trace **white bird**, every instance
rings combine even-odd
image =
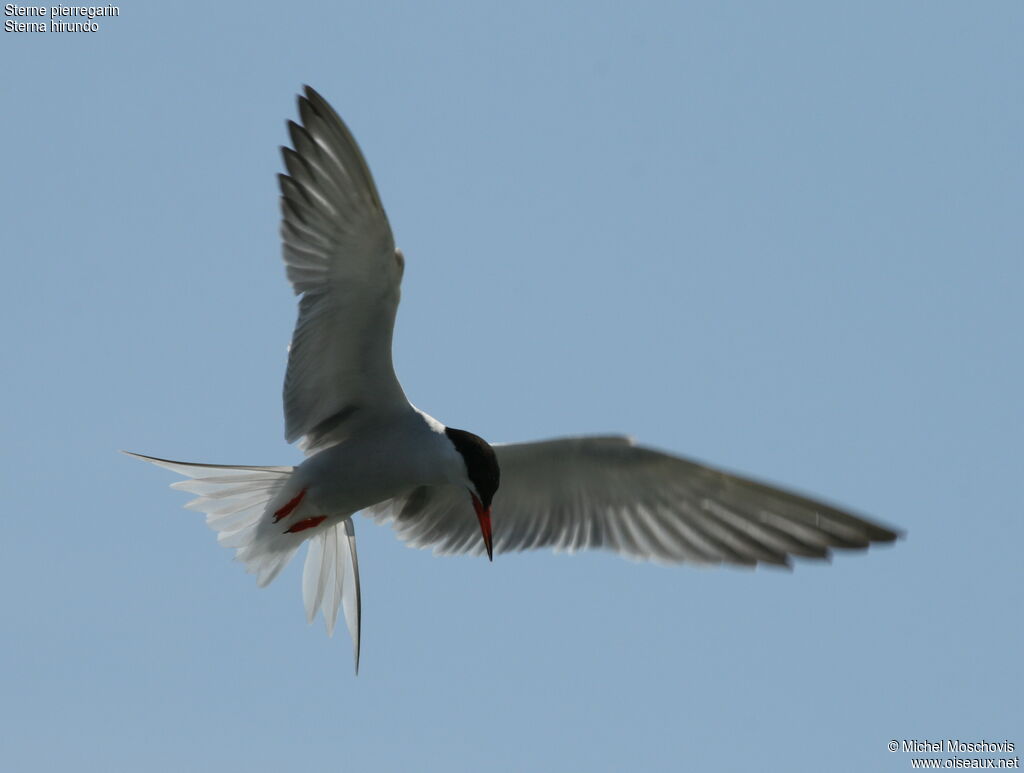
[[[297,467],[262,467],[184,463],[131,454],[190,478],[171,486],[200,495],[185,507],[204,512],[220,543],[231,548],[263,587],[272,581],[304,542],[310,542],[303,574],[303,596],[310,623],[321,609],[330,634],[343,605],[359,668],[361,600],[353,515],[360,511],[394,527],[400,539],[415,547],[432,547],[436,553],[489,554],[549,547],[562,552],[601,547],[634,559],[673,563],[789,566],[791,556],[826,559],[833,548],[859,548],[896,539],[899,532],[818,501],[638,445],[625,436],[576,437],[492,446],[474,434],[446,426],[410,404],[393,370],[391,346],[404,264],[366,162],[346,125],[318,92],[307,86],[297,101],[302,124],[288,122],[293,148],[281,148],[288,174],[280,175],[283,252],[288,278],[300,299],[283,391],[286,441],[299,443],[308,458]]]

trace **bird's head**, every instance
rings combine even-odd
[[[495,452],[489,444],[477,435],[463,430],[446,427],[445,434],[462,458],[465,468],[465,478],[464,483],[470,495],[478,520],[489,559],[493,561],[493,550],[491,524],[491,502],[500,484],[500,471]]]

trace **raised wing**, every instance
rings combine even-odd
[[[789,566],[791,555],[826,559],[833,548],[865,548],[873,542],[893,542],[898,532],[811,499],[634,444],[626,437],[582,437],[494,446],[501,469],[501,485],[492,504],[494,551],[505,552],[547,547],[570,552],[587,548],[604,548],[635,559],[668,563],[689,562],[703,564],[727,563],[751,566],[761,563]],[[393,523],[399,537],[414,547],[433,547],[436,553],[483,553],[483,547],[474,513],[465,491],[450,487],[419,487],[404,498],[379,505],[370,514]]]
[[[285,436],[289,443],[304,437],[303,447],[309,453],[332,444],[346,434],[346,424],[408,404],[392,366],[391,344],[404,263],[400,252],[395,249],[392,233],[369,169],[351,133],[329,104],[308,85],[298,102],[302,125],[288,122],[293,148],[281,148],[288,174],[280,176],[283,252],[288,277],[296,294],[302,294],[284,385]]]

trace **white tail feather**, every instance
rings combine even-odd
[[[171,488],[199,495],[184,507],[205,513],[207,525],[218,533],[218,543],[236,550],[236,558],[244,563],[248,572],[256,574],[259,586],[264,587],[276,577],[308,537],[310,545],[303,573],[303,595],[309,623],[321,609],[329,635],[333,635],[339,609],[343,605],[349,631],[353,640],[356,670],[359,666],[361,597],[354,529],[351,518],[313,531],[294,534],[271,528],[275,511],[296,495],[288,487],[294,467],[258,467],[184,463],[123,452],[190,478],[171,484]]]
[[[218,543],[236,550],[236,557],[244,563],[248,572],[256,574],[260,588],[270,583],[287,563],[301,544],[301,540],[284,535],[269,533],[259,528],[267,512],[285,488],[293,471],[292,467],[255,467],[184,463],[125,452],[131,455],[190,478],[173,484],[171,488],[200,495],[184,507],[205,513],[207,525],[218,533]]]
[[[343,604],[347,625],[353,642],[356,672],[359,666],[361,615],[361,596],[354,528],[350,518],[318,532],[311,538],[303,573],[303,594],[308,622],[312,623],[318,611],[322,611],[328,634],[333,635],[339,608]]]

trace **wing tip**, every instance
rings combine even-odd
[[[323,112],[325,106],[330,112],[334,112],[327,101],[318,91],[308,84],[303,84],[302,93],[298,97],[300,105],[304,101],[310,104],[313,109],[319,113]]]

